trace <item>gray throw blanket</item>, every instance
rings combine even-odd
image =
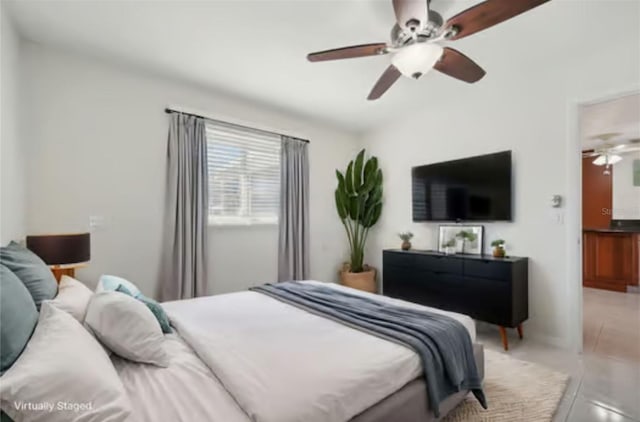
[[[296,282],[284,282],[273,285],[268,284],[251,288],[250,290],[262,293],[284,302],[377,336],[409,347],[419,355],[422,362],[429,401],[435,417],[440,417],[439,404],[450,395],[458,391],[471,390],[485,410],[487,406],[474,358],[472,342],[466,329],[459,321],[444,315],[422,310],[411,309],[322,286]]]

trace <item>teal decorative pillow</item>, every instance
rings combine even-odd
[[[164,334],[172,333],[173,331],[171,328],[168,316],[160,304],[154,300],[145,296],[141,294],[134,297],[144,303],[152,312],[158,321]]]
[[[115,290],[133,297],[146,305],[153,314],[159,323],[164,334],[172,333],[173,331],[170,326],[169,318],[164,310],[160,304],[154,300],[145,296],[141,292],[135,295],[125,287],[123,285],[119,285]]]
[[[41,305],[42,301],[52,299],[56,296],[58,287],[57,283],[53,274],[47,265],[33,252],[15,242],[11,242],[7,247],[0,248],[0,259],[1,263],[14,273],[24,285],[31,295],[38,311]]]
[[[116,291],[119,286],[122,286],[127,289],[131,296],[135,296],[142,293],[135,285],[129,281],[123,278],[111,275],[102,275],[100,279],[97,287],[95,292],[106,291]]]
[[[25,286],[17,276],[4,265],[0,265],[0,374],[10,367],[20,355],[28,342],[36,326],[38,319],[38,312],[31,295]]]

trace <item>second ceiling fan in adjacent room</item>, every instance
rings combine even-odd
[[[629,153],[640,151],[640,139],[630,139],[625,142],[615,142],[613,138],[619,138],[623,133],[604,133],[590,137],[593,140],[597,140],[602,143],[595,148],[583,151],[582,154],[583,158],[588,158],[595,157],[592,163],[597,166],[604,166],[603,175],[611,175],[611,167],[619,162],[623,160],[623,155]]]

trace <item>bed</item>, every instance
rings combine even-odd
[[[3,259],[0,295],[2,350],[0,401],[3,422],[8,415],[18,421],[48,422],[89,421],[121,421],[330,422],[437,421],[455,407],[471,390],[480,400],[484,363],[482,346],[477,344],[474,321],[467,316],[316,281],[258,286],[255,290],[159,304],[141,294],[134,284],[116,276],[102,275],[95,293],[77,280],[64,276],[58,286],[43,262],[26,249],[14,244],[0,250]],[[318,292],[325,296],[308,296],[317,300],[328,297],[328,310],[346,309],[361,314],[372,304],[376,315],[394,312],[403,321],[386,334],[400,332],[411,322],[417,327],[441,324],[431,344],[441,351],[426,360],[424,350],[350,322],[284,297],[284,292]],[[434,396],[433,379],[443,380],[445,372],[455,390]],[[464,372],[452,369],[451,362],[464,354]],[[461,343],[440,342],[452,328]],[[282,297],[273,294],[280,289]]]
[[[167,369],[133,363],[114,356],[112,360],[133,404],[135,421],[176,420],[195,421],[199,420],[284,422],[289,421],[339,421],[370,422],[387,421],[392,414],[394,421],[437,420],[430,409],[421,375],[421,363],[418,355],[408,348],[354,329],[255,292],[240,292],[162,304],[177,332],[166,336],[166,346],[171,356],[171,364]],[[330,283],[330,287],[412,308],[425,309],[419,305],[357,291]],[[462,323],[475,343],[474,321],[464,315],[433,309],[429,310],[449,316]],[[440,404],[443,416],[463,399],[468,392],[459,392]],[[480,345],[474,344],[474,353],[479,370],[483,373],[483,351]]]

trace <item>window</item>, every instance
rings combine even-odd
[[[281,139],[278,135],[226,123],[209,121],[206,125],[209,189],[209,225],[220,225],[277,224],[279,208],[280,174],[280,159]]]

